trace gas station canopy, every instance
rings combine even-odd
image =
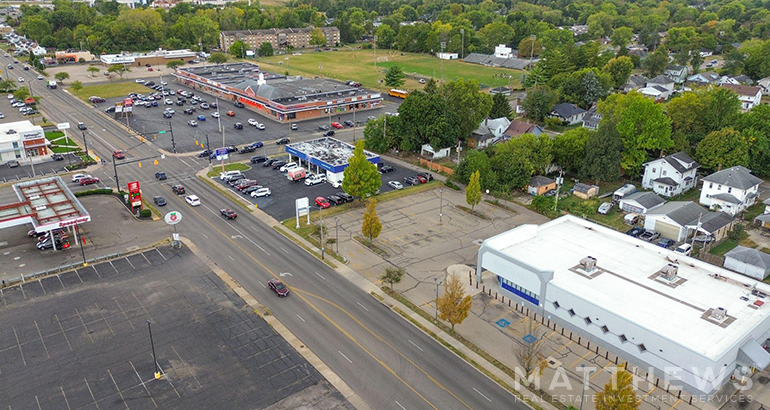
[[[57,176],[15,183],[13,188],[20,202],[0,206],[0,229],[27,224],[32,224],[36,232],[44,232],[88,222],[92,219],[84,207],[62,180]]]

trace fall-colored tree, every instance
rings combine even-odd
[[[476,170],[471,176],[468,184],[466,188],[466,201],[471,207],[472,212],[474,207],[480,203],[481,199],[480,171]]]
[[[367,203],[365,213],[364,211],[362,226],[362,234],[371,242],[373,239],[378,237],[382,230],[382,224],[376,212],[376,206],[377,202],[375,198],[370,198]]]
[[[596,394],[594,398],[594,402],[597,410],[634,410],[638,408],[641,403],[641,399],[639,398],[634,390],[633,381],[633,376],[629,372],[624,370],[619,366],[612,376],[611,381],[606,384],[603,389]]]
[[[452,331],[454,331],[454,326],[463,322],[469,314],[472,304],[472,300],[471,296],[466,296],[463,287],[462,281],[456,276],[450,276],[446,282],[444,294],[438,298],[438,315],[440,319],[450,323]]]

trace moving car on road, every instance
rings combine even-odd
[[[282,138],[276,141],[276,145],[283,145],[291,143],[289,138]]]
[[[200,206],[201,203],[199,197],[196,196],[198,195],[189,195],[185,197],[185,201],[191,206],[193,207]]]
[[[225,217],[229,220],[236,219],[237,217],[237,213],[231,209],[227,208],[220,210],[220,214]]]
[[[154,197],[153,198],[153,202],[158,206],[163,206],[167,205],[166,199],[161,196],[156,196]]]
[[[172,187],[172,192],[177,195],[182,195],[186,193],[186,190],[184,186],[182,185],[175,185],[173,186]]]
[[[289,290],[280,280],[276,279],[272,279],[268,281],[269,288],[274,291],[279,297],[287,297],[289,294]]]
[[[234,129],[242,130],[243,128],[243,124],[239,122],[236,122],[233,126]]]
[[[83,122],[78,122],[77,127],[80,130],[86,130],[87,128]]]
[[[161,180],[166,180],[167,178],[167,176],[165,172],[156,172],[155,175],[156,179]]]
[[[258,155],[250,158],[250,162],[253,164],[264,162],[268,159],[264,156],[262,155]]]
[[[116,159],[125,159],[125,153],[121,150],[115,150],[113,153],[113,157]]]
[[[234,117],[235,115],[236,114],[232,111],[227,111],[226,115],[230,117]]]
[[[341,129],[345,127],[344,126],[338,122],[333,122],[332,121],[331,126],[337,129]]]
[[[197,127],[198,124],[197,121],[193,120],[191,120],[187,122],[189,126],[193,127]]]
[[[81,179],[77,182],[82,186],[100,183],[100,181],[98,178],[90,176],[86,177]]]

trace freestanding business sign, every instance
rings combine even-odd
[[[132,213],[134,210],[134,208],[141,208],[142,206],[141,193],[139,183],[138,181],[128,182],[129,199],[132,209]]]
[[[226,148],[218,148],[215,150],[216,160],[220,161],[228,159],[228,149]]]
[[[165,222],[169,225],[174,225],[178,223],[182,220],[182,215],[180,212],[176,211],[172,211],[172,212],[167,213],[164,218]]]
[[[310,214],[309,197],[304,197],[302,198],[297,198],[295,201],[296,223],[296,229],[299,229],[300,225],[300,216],[307,215],[307,224],[310,225]]]

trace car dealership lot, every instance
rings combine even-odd
[[[189,98],[185,98],[186,102],[182,106],[176,105],[181,89],[192,93],[192,89],[171,81],[167,87],[178,93],[156,100],[158,107],[134,106],[133,116],[128,119],[128,126],[138,133],[144,135],[155,144],[169,151],[172,150],[171,133],[159,134],[156,132],[173,130],[177,152],[194,152],[205,147],[207,134],[212,148],[222,146],[222,130],[212,114],[217,112],[217,108],[201,109],[201,103],[192,106]],[[237,108],[232,102],[220,99],[218,101],[221,125],[224,130],[227,145],[242,145],[257,141],[273,141],[283,137],[288,137],[293,140],[298,139],[310,139],[320,132],[319,126],[336,122],[353,121],[353,114],[340,115],[319,119],[296,122],[298,130],[292,131],[290,123],[280,124],[246,108]],[[397,111],[397,103],[389,102],[381,108],[356,112],[356,121],[359,125],[356,132],[363,137],[363,126],[369,116],[377,116]],[[107,99],[105,103],[94,104],[95,108],[103,111],[118,102],[123,101],[124,97]],[[214,97],[198,91],[196,94],[209,104],[215,101]],[[253,119],[266,126],[264,131],[248,124],[248,119]],[[163,113],[166,108],[172,108],[175,112],[171,118],[164,118]],[[191,115],[185,114],[184,110],[193,106],[197,110]],[[235,122],[243,123],[243,129],[234,129]],[[187,123],[193,119],[199,124],[193,128]],[[147,95],[157,91],[147,88],[143,94]],[[175,105],[165,105],[165,98],[173,101]],[[230,117],[225,114],[232,110],[236,116]],[[203,115],[205,120],[198,120],[198,115]],[[121,118],[120,122],[126,125],[126,119]],[[113,112],[107,116],[114,117]]]
[[[293,217],[295,213],[295,202],[296,198],[308,197],[312,208],[317,210],[318,206],[314,202],[315,198],[319,196],[327,197],[342,192],[342,188],[335,188],[330,184],[326,182],[311,186],[306,186],[303,180],[295,183],[288,180],[286,174],[270,167],[263,167],[262,163],[252,165],[252,169],[243,172],[246,178],[256,180],[259,185],[270,188],[272,192],[270,197],[255,198],[242,194],[237,190],[215,176],[215,180],[236,194],[257,205],[257,207],[279,221]],[[392,180],[403,182],[404,177],[414,175],[414,171],[397,166],[395,171],[382,174],[382,185],[379,191],[384,192],[394,190],[387,183]]]

